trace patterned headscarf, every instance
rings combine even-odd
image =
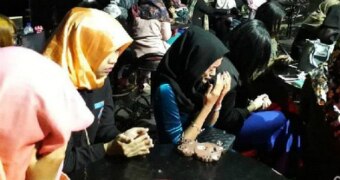
[[[339,52],[335,51],[329,61],[321,64],[316,68],[309,72],[309,76],[311,77],[311,83],[317,100],[317,104],[321,106],[325,106],[327,110],[328,109],[333,109],[333,107],[337,107],[337,109],[340,109],[340,69],[339,71],[340,65],[340,59]]]
[[[43,54],[53,60],[67,70],[72,81],[78,89],[88,89],[90,90],[102,87],[105,79],[96,77],[95,72],[103,60],[112,53],[118,50],[120,55],[132,42],[131,38],[124,29],[119,22],[106,13],[95,9],[85,8],[73,8],[65,17],[63,21],[59,26],[56,32],[52,37]]]
[[[162,0],[140,0],[139,3],[139,12],[140,10],[139,16],[143,19],[157,19],[160,21],[164,22],[168,22],[170,21],[169,14],[166,7]]]

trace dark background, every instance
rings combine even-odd
[[[46,30],[51,29],[58,24],[70,8],[77,6],[76,5],[83,0],[0,0],[0,13],[9,16],[23,16],[23,23],[26,24],[26,22],[31,22],[33,26],[38,25],[42,25]]]
[[[61,11],[58,16],[62,16],[62,12],[63,13],[77,4],[83,0],[0,0],[0,13],[5,15],[8,16],[27,16],[31,15],[33,19],[33,21],[45,21],[42,19],[48,19],[52,18],[53,14],[53,13],[57,13],[55,11],[56,6]],[[310,2],[310,6],[309,10],[311,11],[315,9],[317,6],[322,0],[309,0]],[[106,0],[97,0],[100,2],[105,1],[106,4]],[[33,10],[30,12],[29,8]]]
[[[9,16],[23,16],[23,23],[26,24],[26,22],[31,22],[33,26],[37,25],[41,25],[47,30],[52,29],[57,26],[68,10],[80,3],[83,0],[0,0],[0,13]],[[313,11],[318,5],[322,0],[309,0],[309,12]],[[96,0],[102,4],[107,4],[110,0]],[[285,1],[300,1],[298,0],[282,0]]]
[[[5,15],[8,16],[23,16],[25,13],[25,9],[27,9],[29,5],[28,4],[28,0],[0,0],[0,13]]]

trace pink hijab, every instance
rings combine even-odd
[[[62,68],[54,62],[31,50],[18,47],[8,47],[4,48],[0,48],[0,107],[0,161],[2,161],[4,169],[7,179],[25,179],[25,175],[34,147],[37,147],[37,154],[41,156],[45,155],[66,144],[70,137],[72,131],[78,131],[83,129],[90,125],[93,121],[93,115],[87,108],[85,103],[70,80],[68,76]]]

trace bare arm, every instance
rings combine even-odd
[[[172,33],[171,30],[171,26],[170,22],[161,22],[161,28],[162,40],[166,41],[171,38]]]
[[[217,74],[217,79],[215,87],[214,88],[211,84],[205,95],[205,99],[203,105],[203,107],[199,114],[189,127],[184,131],[184,135],[183,137],[184,139],[188,139],[195,140],[198,135],[201,131],[201,129],[206,120],[208,120],[208,125],[209,124],[214,124],[217,120],[219,114],[216,110],[215,112],[211,119],[209,121],[207,118],[209,114],[212,110],[216,103],[219,103],[219,107],[216,108],[220,108],[220,104],[225,94],[229,91],[230,87],[230,76],[225,73],[222,74]],[[229,85],[226,85],[228,81],[229,78]]]
[[[214,126],[217,121],[220,114],[220,111],[222,107],[222,102],[226,94],[230,91],[231,83],[231,77],[229,73],[228,72],[224,72],[222,75],[225,79],[224,78],[225,83],[219,97],[218,98],[214,106],[214,108],[209,117],[207,121],[206,119],[206,124],[210,126]]]
[[[58,176],[61,171],[61,166],[65,157],[65,155],[66,145],[63,146],[44,156],[40,158],[37,158],[37,149],[33,149],[32,156],[30,164],[26,172],[26,179],[31,180],[54,180],[59,178]]]

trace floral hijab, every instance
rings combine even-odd
[[[168,22],[170,21],[169,14],[165,5],[162,0],[139,0],[139,16],[143,19],[157,19],[160,21],[164,22]]]
[[[118,21],[105,12],[89,8],[77,8],[72,9],[65,17],[59,26],[56,32],[52,37],[47,46],[43,54],[53,60],[67,70],[70,78],[77,89],[88,89],[90,90],[102,87],[105,79],[98,79],[94,73],[104,59],[114,52],[118,50],[120,55],[133,41]]]
[[[323,109],[325,114],[325,121],[329,123],[335,129],[334,134],[340,142],[340,126],[338,118],[340,114],[340,51],[338,50],[333,52],[333,56],[329,61],[322,64],[320,66],[309,73],[311,80],[312,86],[317,100],[317,104],[324,108]]]

